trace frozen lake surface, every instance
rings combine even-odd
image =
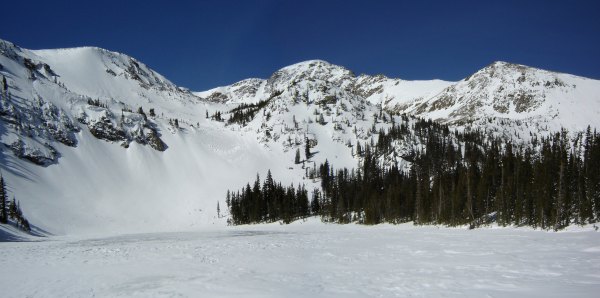
[[[353,225],[327,225],[312,221],[284,226],[276,224],[255,226],[231,227],[194,232],[142,234],[105,237],[53,237],[37,242],[0,242],[0,286],[2,297],[289,297],[366,297],[407,297],[597,297],[600,292],[600,233],[589,227],[556,233],[522,228],[485,228],[474,230],[459,228],[416,227],[409,224],[396,226],[384,225],[369,227]]]

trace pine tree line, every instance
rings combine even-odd
[[[362,162],[358,171],[344,169],[335,171],[327,162],[319,166],[319,174],[324,195],[321,205],[323,219],[342,223],[356,221],[367,224],[386,222],[396,223],[413,221],[417,224],[435,224],[456,225],[469,224],[474,227],[494,221],[504,225],[524,225],[559,230],[571,224],[583,224],[600,221],[600,135],[588,129],[585,136],[579,135],[572,143],[564,130],[549,137],[534,141],[532,146],[516,147],[510,142],[495,140],[484,142],[485,136],[475,133],[461,135],[463,147],[454,145],[444,128],[432,125],[427,129],[426,150],[415,152],[409,171],[402,171],[395,165],[389,168],[381,166],[376,155],[386,148],[379,143],[372,149],[369,145],[364,148]]]
[[[229,209],[231,217],[228,222],[235,225],[242,224],[281,221],[288,223],[299,218],[305,217],[309,215],[309,209],[308,194],[304,186],[300,184],[296,189],[293,185],[286,187],[274,180],[269,169],[266,179],[261,183],[258,175],[252,187],[249,183],[242,190],[234,192],[227,191],[226,204]]]
[[[223,113],[220,111],[215,111],[213,115],[209,117],[207,110],[206,115],[206,119],[210,118],[216,121],[225,121],[223,114],[230,114],[226,122],[228,124],[239,124],[243,126],[250,122],[259,111],[264,108],[270,103],[272,99],[282,94],[284,92],[275,90],[267,99],[258,101],[257,103],[242,103],[236,107],[228,111]],[[270,117],[270,113],[265,112],[265,117]]]
[[[528,145],[515,145],[511,142],[491,137],[480,131],[452,132],[446,126],[431,121],[419,120],[414,123],[410,130],[408,122],[378,132],[378,142],[361,146],[358,142],[355,150],[361,161],[356,169],[334,169],[327,161],[319,166],[314,178],[320,178],[321,191],[313,193],[311,208],[300,215],[317,214],[325,221],[344,223],[356,221],[365,224],[413,222],[419,224],[470,225],[474,227],[495,221],[503,225],[524,225],[559,230],[570,224],[582,224],[600,221],[600,134],[588,127],[585,134],[577,134],[570,140],[565,130],[538,140],[535,136]],[[395,154],[393,147],[396,141],[414,141],[410,138],[416,138],[423,146],[401,157],[412,164],[407,170],[396,163],[383,165],[383,158]],[[280,220],[276,213],[266,212],[268,219],[238,221],[232,211],[233,224]],[[245,209],[253,209],[253,200],[247,200]],[[245,191],[243,196],[247,197],[251,192]]]
[[[87,102],[89,106],[90,105],[100,107],[108,109],[108,103],[104,102],[103,102],[99,99],[95,99],[88,98]]]
[[[258,111],[267,106],[273,97],[280,95],[276,93],[266,100],[262,100],[257,103],[248,104],[244,103],[241,104],[237,107],[229,111],[231,115],[227,121],[228,124],[232,124],[236,123],[244,126],[247,123],[252,120]]]

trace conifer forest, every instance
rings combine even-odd
[[[361,156],[357,169],[337,169],[327,161],[308,171],[310,181],[320,181],[319,186],[311,191],[310,199],[305,185],[285,187],[275,182],[270,172],[262,185],[258,176],[252,187],[248,185],[239,191],[226,193],[232,224],[241,224],[280,221],[288,223],[292,220],[317,214],[326,222],[346,223],[355,222],[366,224],[415,222],[415,224],[462,225],[476,227],[494,222],[504,225],[528,226],[559,230],[569,225],[596,222],[600,217],[600,134],[590,129],[569,139],[565,130],[545,138],[534,138],[528,143],[520,144],[489,137],[478,131],[462,132],[452,131],[446,126],[430,121],[420,120],[413,123],[412,131],[403,123],[378,132],[378,142],[373,144],[357,145],[355,154]],[[401,157],[410,166],[402,168],[398,162],[385,164],[393,141],[408,141],[412,136],[425,144],[424,148]]]

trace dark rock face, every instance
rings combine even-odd
[[[155,130],[151,130],[147,135],[147,144],[151,146],[155,150],[163,152],[167,149],[167,145],[160,139],[159,134]]]
[[[120,120],[116,120],[113,114],[107,107],[88,106],[88,111],[96,113],[100,112],[102,115],[96,119],[90,118],[85,112],[77,119],[83,124],[87,125],[90,132],[96,138],[111,142],[121,142],[121,146],[125,148],[129,148],[129,143],[134,142],[144,145],[148,145],[152,148],[159,151],[165,151],[168,147],[162,140],[155,123],[149,120],[147,116],[137,113],[127,112],[121,116]]]
[[[116,142],[119,141],[123,141],[127,139],[124,131],[120,130],[113,126],[111,120],[105,117],[101,117],[99,121],[89,124],[89,129],[92,135],[99,139]]]
[[[58,158],[58,153],[55,148],[47,144],[44,145],[46,150],[42,150],[38,148],[29,147],[21,140],[17,140],[17,141],[9,145],[4,144],[18,157],[22,159],[25,159],[35,164],[42,166],[47,166],[56,162]]]

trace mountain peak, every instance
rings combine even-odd
[[[324,60],[317,59],[313,59],[311,60],[307,60],[292,64],[285,67],[280,70],[287,69],[307,68],[320,67],[327,67],[332,66],[334,65]]]
[[[470,81],[468,82],[492,79],[505,81],[520,78],[518,83],[522,83],[525,77],[529,77],[529,80],[535,80],[539,79],[538,76],[548,76],[556,73],[524,65],[503,61],[495,61],[467,77],[462,81]]]
[[[341,66],[332,64],[323,60],[310,60],[301,62],[282,68],[271,75],[271,77],[267,80],[267,84],[270,85],[291,82],[299,82],[307,80],[312,81],[324,81],[338,83],[345,79],[354,78],[355,76],[353,72]]]
[[[322,60],[314,59],[316,60],[308,60],[300,62],[281,68],[276,72],[297,73],[312,73],[338,71],[344,71],[348,72],[350,71],[341,66],[330,63],[326,61]]]
[[[491,63],[490,66],[497,67],[509,67],[519,65],[519,64],[512,63],[510,62],[497,60]]]
[[[502,61],[495,61],[490,64],[482,69],[481,71],[500,70],[498,69],[507,70],[511,70],[524,71],[528,69],[533,70],[537,69],[535,68],[520,64],[510,62]]]

